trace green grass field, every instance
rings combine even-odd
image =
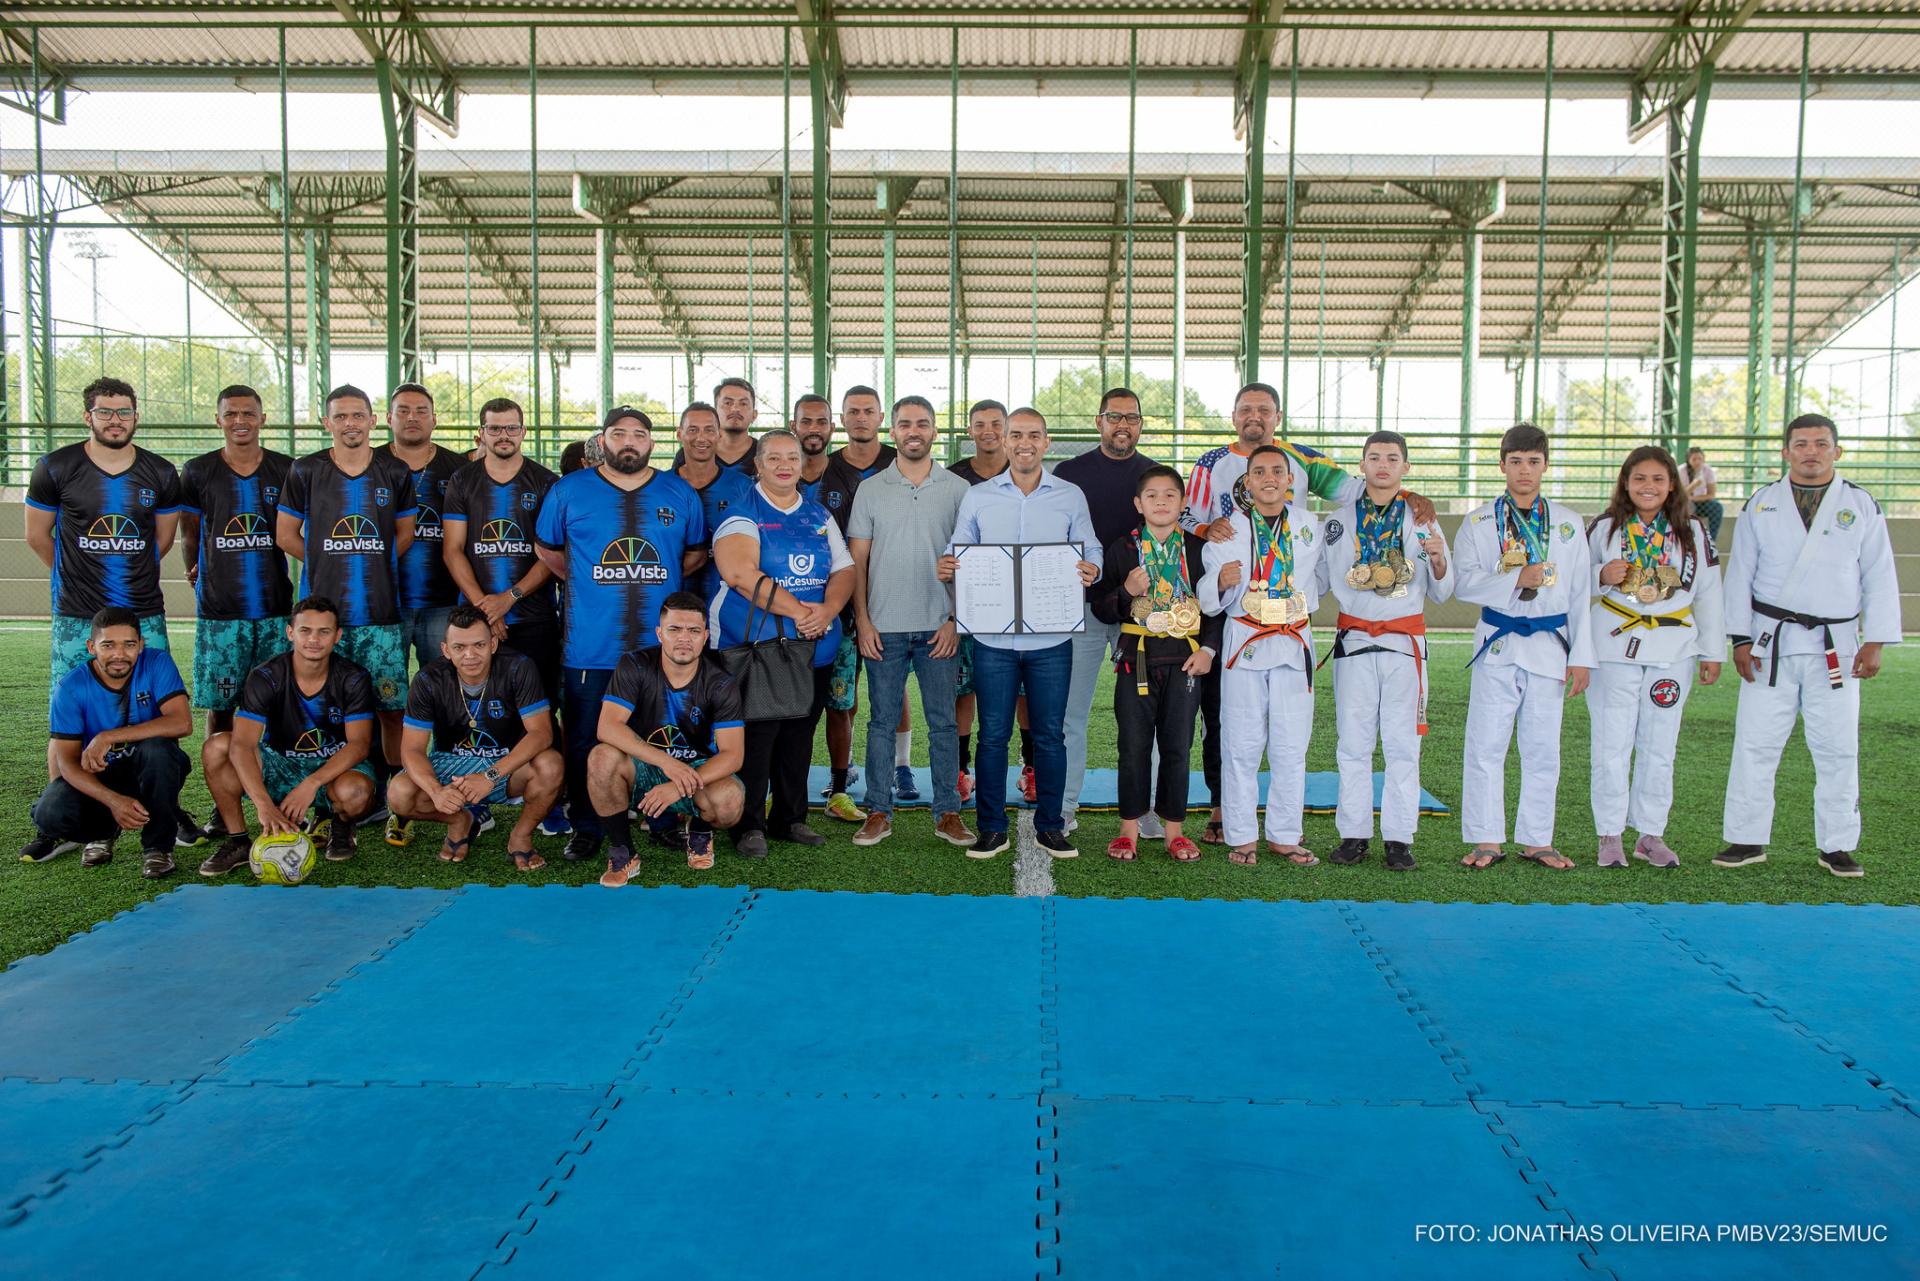
[[[1514,859],[1480,874],[1461,868],[1458,823],[1451,815],[1424,819],[1416,846],[1421,868],[1406,876],[1386,873],[1376,853],[1361,867],[1296,868],[1276,859],[1248,869],[1234,866],[1214,847],[1197,864],[1175,864],[1150,842],[1134,864],[1113,863],[1102,852],[1119,827],[1114,814],[1084,814],[1076,837],[1083,856],[1053,864],[1058,892],[1072,895],[1577,902],[1644,900],[1896,903],[1920,902],[1920,877],[1901,837],[1905,767],[1920,732],[1919,653],[1911,646],[1890,650],[1884,673],[1868,688],[1863,731],[1864,881],[1839,881],[1813,863],[1810,762],[1797,732],[1780,770],[1780,805],[1768,864],[1739,870],[1714,869],[1735,706],[1731,666],[1719,686],[1695,690],[1688,708],[1675,810],[1666,836],[1684,864],[1664,873],[1640,864],[1606,872],[1595,867],[1586,784],[1588,733],[1583,701],[1566,712],[1557,838],[1579,866],[1560,874]],[[815,851],[780,844],[762,865],[735,858],[722,839],[714,871],[694,874],[668,855],[646,857],[638,882],[747,884],[769,888],[991,894],[1012,891],[1012,856],[977,862],[933,837],[925,812],[903,815],[890,842],[865,850],[850,845],[851,827],[820,818],[830,843]],[[202,851],[181,851],[182,871],[158,884],[142,880],[130,837],[110,867],[85,871],[74,854],[40,866],[0,859],[0,963],[45,950],[154,895],[192,881]],[[44,783],[47,633],[40,625],[0,624],[0,719],[17,730],[0,742],[0,844],[13,851],[30,837],[28,810]],[[355,861],[320,865],[313,884],[437,886],[515,881],[498,831],[486,836],[468,862],[455,866],[436,860],[439,832],[423,827],[411,848],[397,851],[365,832]],[[1465,638],[1444,637],[1433,642],[1431,731],[1423,758],[1423,784],[1446,804],[1457,803],[1467,682]],[[1097,767],[1115,758],[1110,677],[1095,698],[1090,759]],[[1311,769],[1334,768],[1331,680],[1320,681]],[[589,884],[601,868],[561,862],[558,841],[541,840],[550,866],[528,878],[537,883]],[[1332,816],[1308,816],[1305,842],[1324,855],[1336,842]],[[196,772],[186,794],[187,807],[204,820],[211,808]],[[190,671],[191,630],[175,627],[174,653],[184,671]],[[856,759],[864,752],[865,718],[856,724]],[[1510,764],[1509,804],[1516,793],[1518,772]],[[925,764],[925,743],[916,737],[916,760]]]

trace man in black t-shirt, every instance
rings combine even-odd
[[[653,820],[670,813],[687,816],[687,865],[697,871],[712,868],[713,828],[734,826],[741,816],[745,792],[735,773],[744,761],[744,721],[737,683],[715,664],[704,659],[708,633],[704,603],[684,590],[664,600],[655,631],[661,647],[631,651],[620,660],[607,687],[598,726],[599,742],[587,760],[590,800],[610,841],[609,862],[600,884],[613,889],[625,885],[638,864],[631,843],[629,808]]]
[[[328,598],[313,596],[293,605],[287,632],[292,651],[270,659],[251,673],[241,691],[233,731],[210,736],[202,746],[203,772],[228,838],[202,873],[216,876],[246,860],[248,847],[242,797],[252,800],[264,833],[292,832],[307,825],[309,807],[330,807],[332,829],[325,856],[333,862],[352,858],[355,851],[354,824],[373,810],[377,793],[369,761],[378,702],[367,670],[333,652],[340,636],[339,607]]]
[[[91,661],[87,649],[93,615],[110,606],[133,610],[147,648],[168,649],[159,566],[174,540],[180,503],[179,477],[172,463],[133,444],[139,415],[134,387],[120,380],[103,376],[82,391],[90,433],[88,439],[51,452],[35,465],[25,496],[25,540],[51,573],[52,607],[50,692],[67,673]]]
[[[439,858],[452,862],[462,862],[473,839],[492,817],[489,806],[522,797],[522,809],[506,843],[517,870],[538,870],[545,860],[533,850],[532,833],[559,795],[564,773],[563,760],[552,748],[554,737],[550,704],[533,661],[511,650],[500,651],[485,612],[473,605],[459,605],[451,611],[442,645],[443,656],[421,669],[412,682],[404,724],[402,752],[405,773],[395,776],[388,788],[388,806],[394,817],[444,822],[448,831]]]

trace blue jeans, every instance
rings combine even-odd
[[[599,819],[588,799],[587,774],[588,758],[597,742],[597,729],[602,701],[613,674],[612,669],[581,669],[568,666],[563,669],[564,682],[563,713],[567,732],[565,736],[566,794],[569,801],[566,812],[576,834],[596,839],[602,834]]]
[[[1020,651],[997,648],[983,641],[975,644],[974,679],[979,725],[976,759],[976,821],[981,832],[1006,832],[1005,791],[1008,747],[1014,726],[1016,702],[1024,687],[1034,748],[1037,800],[1035,824],[1038,831],[1063,831],[1062,809],[1066,764],[1063,722],[1073,667],[1073,643],[1067,639],[1046,649]]]
[[[936,818],[959,811],[957,730],[954,712],[958,674],[958,656],[938,660],[930,654],[936,632],[924,631],[904,633],[882,633],[883,658],[865,661],[869,686],[869,720],[865,804],[872,813],[891,814],[894,808],[894,737],[910,671],[917,679],[920,690],[933,783],[932,812]]]
[[[401,608],[399,612],[404,647],[412,649],[420,668],[443,656],[441,648],[445,638],[452,606],[437,607]]]

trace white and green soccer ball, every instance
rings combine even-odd
[[[249,867],[259,881],[268,884],[295,885],[300,883],[312,872],[318,861],[317,851],[306,833],[295,832],[279,834],[264,833],[253,842],[249,855]]]

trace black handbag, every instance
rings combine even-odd
[[[740,686],[743,715],[747,722],[782,720],[807,716],[813,699],[815,641],[779,633],[787,621],[772,614],[770,606],[778,584],[764,573],[753,587],[745,636],[754,637],[761,614],[774,620],[775,634],[771,639],[748,642],[716,651],[715,658]],[[767,609],[760,606],[760,588],[766,586]]]

